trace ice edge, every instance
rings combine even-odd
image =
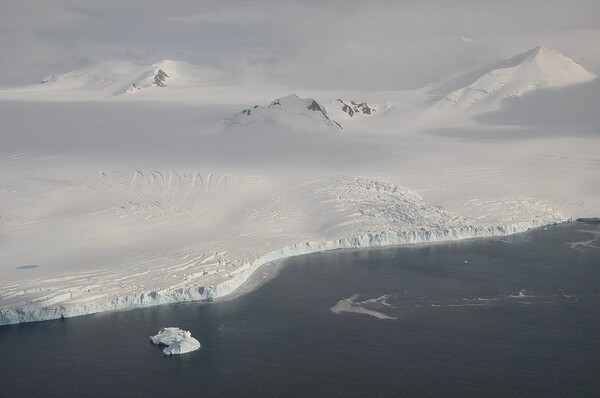
[[[143,292],[79,305],[48,306],[28,311],[21,309],[0,310],[0,325],[4,325],[75,317],[109,311],[133,309],[168,304],[201,301],[210,301],[227,296],[238,288],[261,266],[270,262],[296,256],[339,249],[365,248],[454,241],[467,239],[505,236],[524,232],[547,225],[557,224],[556,220],[536,220],[510,225],[501,225],[477,227],[471,226],[440,230],[440,229],[403,232],[392,231],[351,237],[344,237],[324,242],[305,242],[292,245],[267,253],[253,262],[245,264],[240,272],[232,278],[218,285],[206,287],[201,286],[175,290]]]

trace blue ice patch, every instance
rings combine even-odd
[[[24,270],[31,269],[39,267],[39,265],[24,265],[16,267],[16,269]]]

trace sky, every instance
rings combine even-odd
[[[524,0],[400,1],[311,1],[258,0],[254,1],[165,0],[1,0],[0,9],[0,87],[39,82],[46,75],[65,72],[104,60],[123,59],[147,65],[165,59],[175,59],[219,68],[229,72],[240,82],[302,85],[307,88],[356,89],[392,89],[415,88],[461,71],[502,59],[541,45],[563,52],[596,74],[600,73],[600,1],[530,1]]]

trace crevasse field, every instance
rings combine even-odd
[[[420,243],[505,235],[575,218],[600,216],[600,83],[596,76],[571,59],[551,49],[538,47],[491,65],[457,74],[419,89],[400,91],[329,91],[270,85],[232,85],[222,71],[171,60],[146,65],[110,60],[67,73],[47,76],[39,83],[0,90],[0,324],[36,321],[177,302],[218,299],[234,293],[260,265],[278,259],[322,250]]]

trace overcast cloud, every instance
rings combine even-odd
[[[415,87],[454,72],[516,54],[540,44],[563,52],[595,73],[600,73],[600,1],[388,1],[239,1],[149,0],[108,0],[96,1],[74,0],[1,0],[0,8],[0,86],[38,82],[44,75],[69,71],[94,62],[111,59],[126,59],[140,63],[152,63],[165,58],[179,59],[226,69],[248,82],[269,82],[327,88],[402,88]]]

